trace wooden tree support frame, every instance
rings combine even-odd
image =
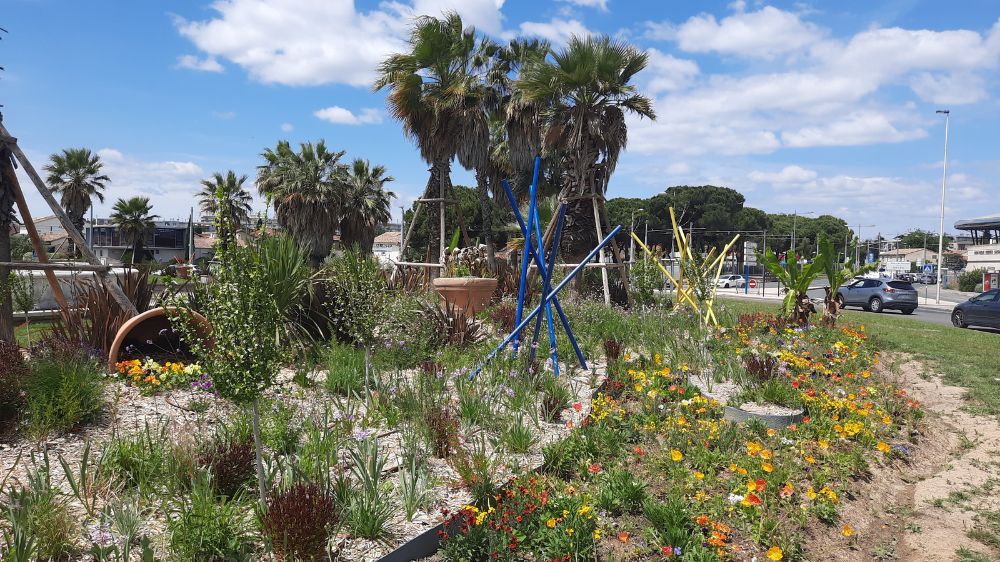
[[[0,142],[9,148],[74,243],[91,267],[86,269],[97,273],[113,298],[125,313],[130,317],[136,316],[138,312],[134,304],[130,301],[116,281],[110,274],[110,269],[100,262],[85,241],[82,235],[63,210],[17,143],[17,139],[11,135],[3,124],[0,115]],[[11,169],[9,174],[19,212],[27,230],[40,264],[48,264],[48,255],[36,229],[15,174]],[[65,297],[54,274],[56,267],[43,268],[57,302],[63,310],[68,309]],[[84,271],[76,264],[67,264],[64,269],[72,271]]]

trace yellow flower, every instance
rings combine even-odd
[[[782,560],[783,556],[783,552],[781,548],[777,546],[772,546],[766,553],[767,558],[773,561],[778,561]]]
[[[887,425],[891,425],[892,421],[891,417],[887,415],[883,415],[882,420],[883,424]]]
[[[577,510],[578,515],[584,515],[588,513],[591,509],[592,508],[588,505],[583,505]]]
[[[812,486],[809,486],[806,492],[807,497],[811,500],[815,500],[817,496],[816,492]]]
[[[813,464],[816,462],[814,457],[811,455],[806,455],[804,459],[808,464]]]
[[[475,520],[475,525],[479,526],[482,525],[483,521],[484,521],[488,514],[487,512],[480,512],[477,516]]]
[[[571,527],[566,530],[566,534],[569,535],[573,535],[574,533],[574,529]]]
[[[673,449],[671,452],[671,459],[676,462],[682,461],[683,457],[683,456],[682,452],[677,449]]]
[[[593,532],[593,538],[595,541],[600,539],[601,535],[601,533],[599,529],[595,529]]]
[[[882,452],[884,453],[888,453],[891,449],[891,447],[886,443],[882,441],[880,441],[877,445],[877,449]]]
[[[550,518],[546,523],[546,525],[550,528],[555,528],[556,524],[556,519],[554,518]]]
[[[768,428],[767,430],[767,434],[769,437],[773,437],[774,436],[777,434],[777,430],[773,428]]]
[[[762,470],[767,473],[771,473],[773,471],[773,467],[771,463],[765,462],[761,465]]]
[[[760,453],[760,457],[763,459],[768,460],[772,459],[773,455],[772,451],[769,449],[763,449]]]
[[[824,449],[828,449],[829,445],[829,440],[825,439],[820,439],[818,442],[820,448],[826,450]]]
[[[703,479],[704,479],[705,474],[699,471],[695,471],[694,474],[695,478],[700,480]]]
[[[841,534],[846,537],[850,537],[854,534],[854,530],[849,524],[845,524],[842,529]]]

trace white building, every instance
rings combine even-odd
[[[907,273],[912,271],[915,266],[918,270],[926,263],[937,264],[937,252],[929,249],[919,248],[900,248],[898,249],[882,252],[879,257],[880,265],[885,268],[886,273]]]
[[[379,235],[374,239],[373,252],[380,262],[387,263],[393,262],[399,260],[400,249],[401,243],[400,232],[397,231],[393,232],[389,231]]]

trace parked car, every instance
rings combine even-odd
[[[925,274],[919,274],[915,276],[915,281],[922,284],[936,284],[936,274],[929,274],[923,273]]]
[[[860,306],[871,312],[881,312],[886,309],[900,310],[904,314],[912,314],[918,305],[918,293],[911,284],[904,281],[866,278],[857,279],[839,289],[837,298],[840,306]]]
[[[956,305],[952,313],[952,322],[955,327],[963,328],[973,325],[1000,328],[1000,288],[989,290],[971,298],[967,301]]]
[[[744,277],[739,275],[732,274],[721,276],[717,282],[717,287],[726,288],[734,287],[741,288],[746,285],[746,281]]]
[[[915,282],[915,275],[912,273],[899,273],[895,276],[898,280],[911,283]]]

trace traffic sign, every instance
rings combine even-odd
[[[748,285],[750,289],[755,289],[757,285],[757,283],[755,279],[751,278]]]
[[[934,265],[930,263],[926,263],[923,267],[923,273],[928,274],[932,274],[934,271]]]

